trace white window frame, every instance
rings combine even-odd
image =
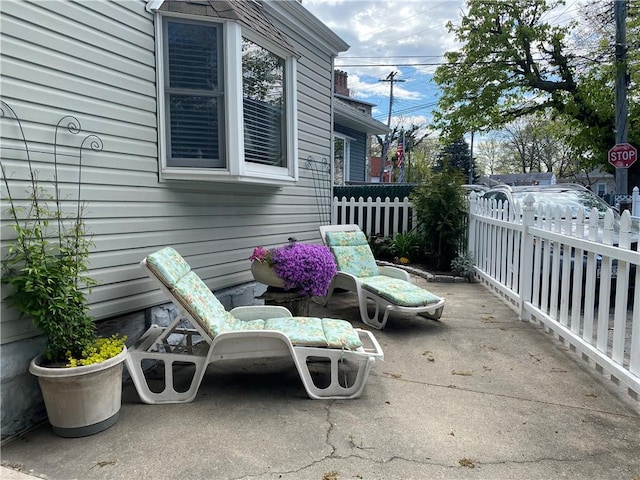
[[[298,181],[297,62],[296,58],[274,43],[268,41],[256,33],[235,22],[202,16],[156,13],[155,31],[156,37],[156,58],[159,174],[161,181],[174,180],[249,183],[276,185],[290,184]],[[177,167],[167,165],[167,136],[165,94],[165,56],[163,31],[164,17],[192,21],[217,23],[223,25],[223,54],[224,108],[225,112],[224,125],[224,151],[225,168],[209,168]],[[285,97],[286,167],[271,166],[245,161],[244,154],[242,71],[242,36],[285,60]]]
[[[333,141],[332,152],[335,156],[335,142],[337,138],[343,141],[343,173],[342,177],[343,185],[346,185],[349,180],[350,182],[350,144],[353,138],[341,133],[333,132]],[[335,167],[335,157],[333,160],[334,169]]]

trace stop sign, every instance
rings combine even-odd
[[[608,153],[608,162],[617,168],[629,168],[637,159],[637,149],[633,146],[627,143],[620,143],[611,148]]]

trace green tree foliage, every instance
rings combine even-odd
[[[505,173],[554,172],[557,178],[567,178],[578,173],[576,158],[567,140],[574,134],[570,128],[558,121],[553,120],[541,115],[530,117],[524,117],[517,120],[505,127],[503,134],[512,167],[510,172],[500,172]]]
[[[412,147],[410,151],[406,154],[407,170],[407,182],[414,183],[419,183],[429,176],[432,170],[436,165],[442,148],[438,140],[429,138]]]
[[[424,239],[427,261],[430,266],[442,271],[448,271],[451,267],[451,263],[463,245],[466,228],[464,221],[466,214],[466,205],[463,190],[461,186],[465,181],[460,172],[452,169],[443,169],[442,171],[429,175],[413,192],[410,197],[418,216],[419,227]]]
[[[553,9],[562,7],[563,2],[558,0],[523,0],[515,2],[497,2],[493,0],[468,0],[468,11],[458,25],[449,24],[449,29],[463,46],[460,50],[446,53],[447,63],[437,69],[434,77],[442,92],[435,118],[437,124],[449,138],[457,138],[466,132],[499,129],[518,118],[543,112],[551,118],[557,118],[574,132],[568,140],[574,151],[593,165],[607,163],[607,151],[615,142],[615,88],[614,41],[609,28],[596,40],[601,50],[581,52],[572,42],[575,34],[584,32],[578,22],[553,26]],[[630,143],[640,144],[639,102],[630,101],[628,130]],[[629,44],[638,43],[637,18],[631,13],[627,38]],[[632,80],[637,62],[637,54],[632,54],[629,61]],[[613,21],[611,10],[606,10],[603,17],[610,26]],[[632,82],[628,98],[638,98]],[[640,171],[640,164],[636,163],[635,170]]]
[[[472,183],[468,180],[475,178],[475,167],[472,162],[469,144],[461,137],[443,147],[438,157],[438,161],[434,169],[436,171],[451,170],[458,171],[468,183]]]

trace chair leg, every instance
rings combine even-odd
[[[444,306],[439,307],[439,308],[432,312],[422,312],[418,314],[423,317],[428,318],[437,321],[441,318],[444,308]]]
[[[334,292],[335,287],[334,282],[331,282],[326,296],[324,297],[314,297],[314,301],[319,304],[323,306],[327,306]]]
[[[294,362],[309,397],[313,399],[349,399],[358,398],[362,393],[370,370],[374,362],[373,358],[352,352],[344,351],[321,349],[310,347],[294,347]],[[325,388],[317,387],[311,375],[308,363],[309,357],[326,358],[330,360],[330,384]],[[352,383],[344,386],[340,383],[340,364],[347,360],[352,360],[357,364],[358,368]]]
[[[126,361],[126,365],[139,396],[142,402],[149,404],[180,403],[187,403],[193,401],[197,393],[207,367],[206,357],[195,356],[175,355],[165,353],[137,352],[130,352]],[[163,363],[164,385],[160,391],[152,391],[149,382],[148,375],[143,366],[144,360],[149,360]],[[174,374],[174,368],[178,366],[190,366],[196,367],[187,390],[181,391],[176,390]]]
[[[135,344],[128,349],[128,354],[125,362],[135,387],[142,401],[147,404],[182,403],[190,402],[195,398],[207,366],[208,353],[212,347],[208,344],[206,349],[199,349],[191,343],[193,331],[184,331],[176,334],[184,336],[188,344],[165,345],[164,343],[169,336],[175,332],[180,319],[176,318],[169,327],[160,327],[154,324],[145,332]],[[149,369],[144,363],[145,361],[154,364],[163,363],[164,385],[160,391],[153,391],[150,387],[147,374]],[[180,391],[176,390],[174,371],[175,367],[188,365],[196,367],[188,389]],[[187,348],[192,353],[176,353]]]
[[[366,290],[362,289],[359,295],[360,310],[362,322],[373,328],[381,330],[385,327],[390,313],[393,307],[390,305],[384,305],[376,298],[368,294]],[[375,309],[372,316],[369,315],[368,306],[368,300],[371,300],[374,304]],[[382,316],[382,320],[380,320],[381,312],[381,306],[384,310]]]
[[[145,403],[153,405],[165,403],[191,403],[196,396],[206,369],[205,357],[198,358],[179,356],[183,358],[167,358],[172,355],[165,354],[155,354],[151,353],[141,354],[135,352],[130,354],[126,361],[127,368],[141,400]],[[164,387],[159,392],[154,392],[149,385],[149,380],[143,368],[144,360],[153,360],[164,363]],[[174,369],[177,365],[193,365],[195,369],[188,389],[184,391],[177,391],[175,387]]]

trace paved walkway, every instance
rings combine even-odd
[[[2,465],[39,477],[51,479],[210,479],[283,480],[504,479],[640,479],[640,408],[541,329],[519,321],[514,312],[480,284],[452,283],[422,283],[448,301],[441,322],[400,315],[392,316],[385,331],[375,332],[385,351],[386,361],[376,364],[361,399],[346,401],[316,401],[308,399],[292,367],[265,362],[255,368],[223,369],[211,366],[194,403],[180,405],[143,405],[131,385],[125,387],[120,421],[107,431],[82,439],[58,439],[46,425],[2,447]],[[312,305],[312,313],[346,318],[362,328],[353,294],[343,294],[330,311]],[[4,468],[1,477],[13,479]]]

